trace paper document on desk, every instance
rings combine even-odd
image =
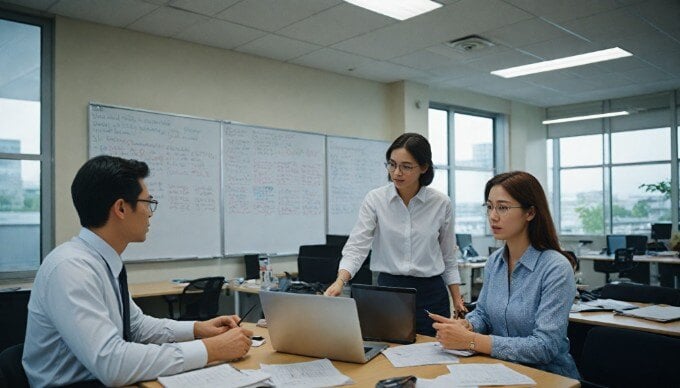
[[[261,370],[266,373],[271,375],[273,383],[277,387],[293,387],[302,388],[325,387],[354,384],[354,381],[349,377],[339,372],[328,359],[315,360],[317,361],[288,364],[275,365],[261,364]]]
[[[535,381],[527,376],[515,371],[500,363],[494,364],[469,364],[449,365],[447,366],[451,373],[451,380],[455,386],[476,386],[499,385],[536,385]]]
[[[421,343],[391,347],[381,351],[388,359],[394,367],[405,367],[425,365],[459,363],[459,358],[445,351],[438,342],[429,342],[425,343]]]
[[[653,306],[644,307],[632,310],[617,312],[621,315],[645,319],[660,322],[671,322],[676,320],[680,320],[680,307],[651,305]]]
[[[632,309],[636,309],[638,307],[627,302],[611,299],[598,299],[590,301],[582,302],[572,305],[570,312],[578,312],[601,311],[620,311]]]
[[[191,371],[171,376],[158,377],[158,381],[166,388],[186,388],[184,387],[199,388],[230,387],[232,388],[269,386],[266,382],[270,377],[270,375],[257,370],[245,370],[241,371],[228,364],[221,364],[219,365]]]

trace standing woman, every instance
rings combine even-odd
[[[579,373],[569,352],[569,341],[567,337],[568,316],[576,291],[573,269],[575,263],[560,248],[544,192],[536,178],[525,172],[516,171],[497,175],[486,183],[484,209],[495,239],[505,241],[505,246],[490,256],[485,267],[484,282],[475,310],[468,314],[464,320],[453,320],[432,314],[438,340],[448,349],[470,349],[496,358],[524,364],[568,377],[579,378]]]
[[[453,214],[450,198],[442,193],[428,187],[434,177],[431,148],[426,138],[416,133],[405,133],[397,138],[387,150],[385,163],[391,183],[373,190],[367,194],[360,210],[358,220],[343,250],[337,280],[326,290],[325,295],[336,296],[340,294],[344,285],[355,275],[372,248],[371,270],[379,272],[378,284],[383,286],[416,288],[416,321],[418,334],[434,335],[432,321],[423,312],[423,308],[446,317],[450,316],[449,288],[456,312],[465,312],[459,289],[460,280],[455,253]]]

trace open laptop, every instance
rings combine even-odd
[[[390,287],[356,284],[351,289],[352,297],[356,301],[362,333],[364,340],[393,342],[398,343],[413,343],[416,339],[416,288],[410,288]]]
[[[341,297],[329,297],[316,295],[261,291],[259,295],[265,316],[272,345],[275,351],[356,363],[366,363],[389,346],[385,343],[363,342],[356,305],[354,299]]]

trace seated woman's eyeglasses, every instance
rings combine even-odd
[[[135,202],[146,202],[149,209],[152,213],[156,211],[157,207],[159,202],[156,200],[136,199]]]
[[[503,204],[500,204],[495,206],[491,204],[484,204],[482,205],[483,211],[487,216],[490,216],[494,210],[495,209],[497,213],[501,216],[505,216],[510,210],[510,209],[517,208],[525,208],[522,206],[511,206]]]
[[[385,165],[385,166],[389,172],[394,172],[398,168],[403,172],[401,173],[407,174],[413,171],[416,166],[408,164],[399,164],[401,165],[391,162],[387,162],[383,164]]]

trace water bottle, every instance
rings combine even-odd
[[[264,290],[269,290],[271,286],[272,269],[269,257],[265,255],[261,255],[259,258],[260,288]]]

